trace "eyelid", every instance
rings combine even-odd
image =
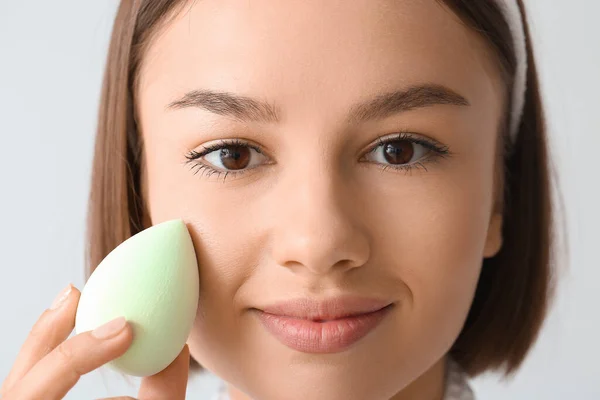
[[[433,139],[405,130],[400,130],[392,134],[377,138],[376,143],[369,145],[364,152],[365,155],[369,154],[374,151],[379,147],[388,143],[395,141],[407,140],[411,142],[425,147],[431,151],[444,155],[449,155],[450,153],[447,146]]]
[[[382,145],[391,140],[410,140],[419,144],[421,144],[433,150],[447,149],[447,146],[444,145],[433,139],[424,137],[423,135],[417,134],[411,131],[399,129],[400,130],[385,136],[377,138],[375,142],[369,145],[366,149],[359,152],[360,153],[366,154],[381,145]],[[214,143],[210,142],[206,145],[201,145],[203,149],[200,153],[204,152],[204,150],[211,149],[214,151],[218,149],[218,146],[231,146],[233,145],[246,146],[253,149],[271,159],[272,157],[269,155],[270,151],[266,150],[264,146],[258,144],[252,140],[241,137],[236,137],[232,138],[227,138],[217,139]]]
[[[212,150],[213,151],[222,147],[231,146],[243,146],[251,148],[262,154],[268,153],[264,151],[264,147],[250,140],[239,137],[234,137],[236,138],[219,139],[213,142],[206,144],[200,145],[203,149],[200,153],[204,152],[208,150]]]

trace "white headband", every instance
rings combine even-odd
[[[525,100],[526,82],[527,63],[526,40],[523,21],[520,8],[517,0],[496,0],[496,1],[504,16],[509,26],[511,32],[517,63],[512,91],[510,129],[510,138],[513,144],[515,142],[521,120]]]

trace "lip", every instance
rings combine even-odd
[[[310,353],[333,353],[345,350],[364,337],[379,325],[393,306],[392,302],[369,298],[347,296],[327,299],[320,301],[306,298],[298,299],[254,309],[258,318],[268,332],[285,345],[295,350]]]

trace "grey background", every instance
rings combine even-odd
[[[31,326],[61,288],[71,281],[79,288],[83,288],[83,236],[96,116],[101,78],[116,1],[37,0],[21,1],[0,0],[0,371],[0,382],[7,375],[20,346]],[[600,200],[598,154],[600,147],[600,28],[597,19],[600,14],[600,2],[592,0],[528,0],[527,5],[547,107],[552,143],[567,212],[567,240],[570,246],[569,267],[561,272],[558,297],[539,340],[523,367],[512,381],[502,382],[494,374],[478,378],[472,383],[480,399],[600,399],[600,292],[596,290],[600,279],[597,251]],[[136,394],[139,378],[127,380],[107,369],[101,369],[83,377],[66,398],[77,399]],[[209,376],[191,381],[188,399],[207,399],[215,391],[217,378]]]

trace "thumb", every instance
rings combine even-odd
[[[165,369],[154,375],[142,379],[141,385],[138,397],[141,400],[161,400],[166,399],[181,400],[185,400],[188,378],[190,358],[189,348],[186,343],[182,350],[175,360]]]

